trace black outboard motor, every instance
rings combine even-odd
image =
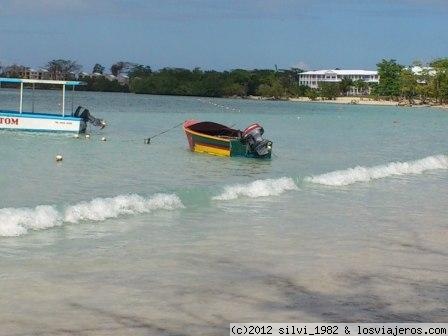
[[[258,123],[254,123],[245,129],[242,134],[242,140],[248,144],[252,151],[256,153],[260,157],[270,156],[272,148],[272,142],[269,140],[261,138],[264,132],[263,126],[262,128]]]
[[[89,110],[79,105],[73,115],[74,117],[78,117],[82,119],[86,122],[90,122],[93,125],[102,128],[104,128],[106,125],[105,121],[101,119],[97,118],[96,118],[90,114]]]

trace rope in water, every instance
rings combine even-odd
[[[160,132],[152,136],[145,139],[144,138],[144,143],[146,144],[150,144],[151,139],[155,138],[156,137],[166,133],[182,125],[184,123],[182,122],[170,128]]]

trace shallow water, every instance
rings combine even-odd
[[[91,140],[51,134],[0,132],[0,289],[0,335],[56,335],[65,334],[88,335],[225,335],[230,322],[269,321],[273,322],[352,321],[402,322],[407,321],[447,322],[448,304],[448,193],[448,113],[438,109],[356,106],[138,95],[115,93],[77,93],[75,99],[110,124],[105,130],[92,130]],[[268,161],[214,157],[189,152],[184,134],[178,128],[145,144],[143,139],[190,118],[216,121],[242,128],[255,121],[265,126],[265,136],[274,142],[274,157]],[[43,111],[58,109],[59,91],[38,91],[36,109]],[[15,108],[18,101],[17,91],[0,89],[0,108]],[[65,155],[62,164],[53,160],[57,153]]]

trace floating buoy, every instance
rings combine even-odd
[[[56,162],[59,162],[63,160],[63,156],[59,154],[57,154],[55,158]]]
[[[86,139],[90,139],[90,135],[88,134],[86,134],[85,137]]]
[[[79,134],[75,134],[77,135],[74,135],[74,138],[79,139]]]
[[[101,141],[105,142],[106,141],[106,137],[103,137],[102,136]]]

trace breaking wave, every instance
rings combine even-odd
[[[19,236],[25,234],[30,230],[39,230],[61,225],[64,223],[77,223],[81,221],[100,221],[124,215],[147,213],[157,209],[172,210],[184,207],[178,196],[174,194],[156,194],[149,198],[145,198],[135,194],[121,195],[110,198],[96,198],[89,202],[81,202],[77,204],[66,207],[63,211],[59,211],[53,206],[45,205],[41,205],[34,208],[8,208],[0,209],[0,236]]]
[[[114,218],[123,215],[146,213],[158,209],[172,210],[178,208],[183,207],[182,203],[176,195],[170,194],[157,194],[148,199],[135,194],[129,195],[121,195],[111,198],[96,198],[89,202],[82,202],[72,206],[70,206],[65,210],[64,219],[65,222],[74,223],[85,220],[96,221],[102,221],[109,218]]]
[[[33,209],[27,208],[8,208],[0,209],[0,236],[19,236],[25,234],[29,229],[36,230],[44,229],[60,225],[62,221],[61,215],[54,207],[46,205],[40,205]]]
[[[253,182],[246,184],[238,184],[225,187],[223,193],[217,196],[213,197],[213,200],[231,200],[236,199],[242,196],[247,197],[253,198],[279,195],[286,191],[298,189],[292,178],[286,177],[275,179],[271,179],[257,180]]]
[[[370,167],[366,167],[358,166],[353,168],[331,172],[324,174],[305,178],[305,181],[331,186],[344,186],[359,182],[366,182],[391,176],[414,174],[420,174],[426,171],[441,169],[448,169],[448,156],[444,155],[439,155],[437,156],[430,156],[419,160],[404,162],[393,162],[386,165],[382,165]]]

